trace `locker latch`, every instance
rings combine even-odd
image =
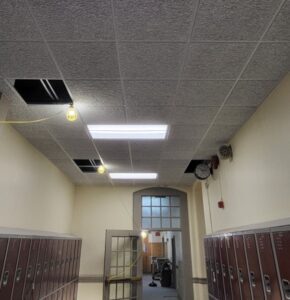
[[[22,268],[18,268],[16,272],[16,282],[19,282],[21,278]]]
[[[28,279],[31,278],[32,274],[32,266],[29,266],[27,272],[27,277]]]
[[[267,293],[270,294],[272,292],[271,287],[270,280],[270,276],[265,274],[264,275],[264,282],[265,288]]]
[[[219,263],[216,263],[216,274],[219,275],[220,274],[220,270]]]
[[[283,278],[282,283],[284,294],[286,299],[290,299],[290,284],[288,280],[284,279]]]
[[[241,269],[238,269],[239,275],[240,284],[241,283],[245,282],[244,281],[243,273]]]
[[[229,268],[229,273],[231,281],[232,280],[234,280],[233,268],[231,265]]]
[[[223,277],[226,277],[226,267],[223,263],[222,265],[222,273]]]
[[[213,269],[212,268],[213,281],[214,282],[216,282],[216,275]]]
[[[253,271],[250,271],[250,279],[251,285],[252,287],[256,287],[256,280],[255,275]]]
[[[9,271],[5,271],[3,275],[2,286],[3,287],[7,286],[9,277]]]

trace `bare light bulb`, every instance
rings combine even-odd
[[[104,174],[106,170],[106,168],[102,165],[97,168],[97,172],[100,174]]]
[[[68,121],[72,122],[76,121],[78,116],[77,113],[76,109],[74,108],[73,104],[71,104],[68,109],[66,113],[66,117]]]
[[[148,235],[148,232],[144,230],[142,232],[141,230],[141,235],[142,239],[146,239]]]

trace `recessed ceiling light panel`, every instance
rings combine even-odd
[[[109,176],[113,179],[156,179],[157,177],[157,173],[110,173]]]
[[[88,125],[88,129],[93,139],[97,139],[124,140],[122,139],[129,140],[136,140],[140,139],[141,140],[148,139],[155,140],[164,139],[167,137],[168,125]]]

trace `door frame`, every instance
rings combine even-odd
[[[187,195],[185,192],[175,189],[171,188],[155,187],[147,188],[137,191],[133,193],[133,226],[134,230],[138,231],[142,231],[141,212],[141,204],[142,196],[176,196],[180,198],[181,202],[181,228],[178,230],[170,229],[165,230],[167,231],[181,231],[182,235],[182,247],[183,263],[183,272],[183,288],[184,286],[183,295],[183,300],[190,300],[194,299],[193,289],[192,274],[192,270],[191,251],[190,242],[189,221],[188,210]],[[164,231],[164,229],[160,229],[160,231]]]

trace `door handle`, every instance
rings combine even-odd
[[[266,291],[266,293],[271,294],[272,290],[271,289],[270,276],[266,274],[264,274],[264,283]]]
[[[256,286],[256,282],[255,273],[252,271],[250,271],[250,278],[251,286],[255,288]]]
[[[241,284],[245,283],[244,282],[244,278],[243,274],[242,269],[238,269],[239,275],[239,279]]]
[[[282,284],[284,295],[287,300],[290,299],[290,282],[288,280],[284,279],[282,279]]]

